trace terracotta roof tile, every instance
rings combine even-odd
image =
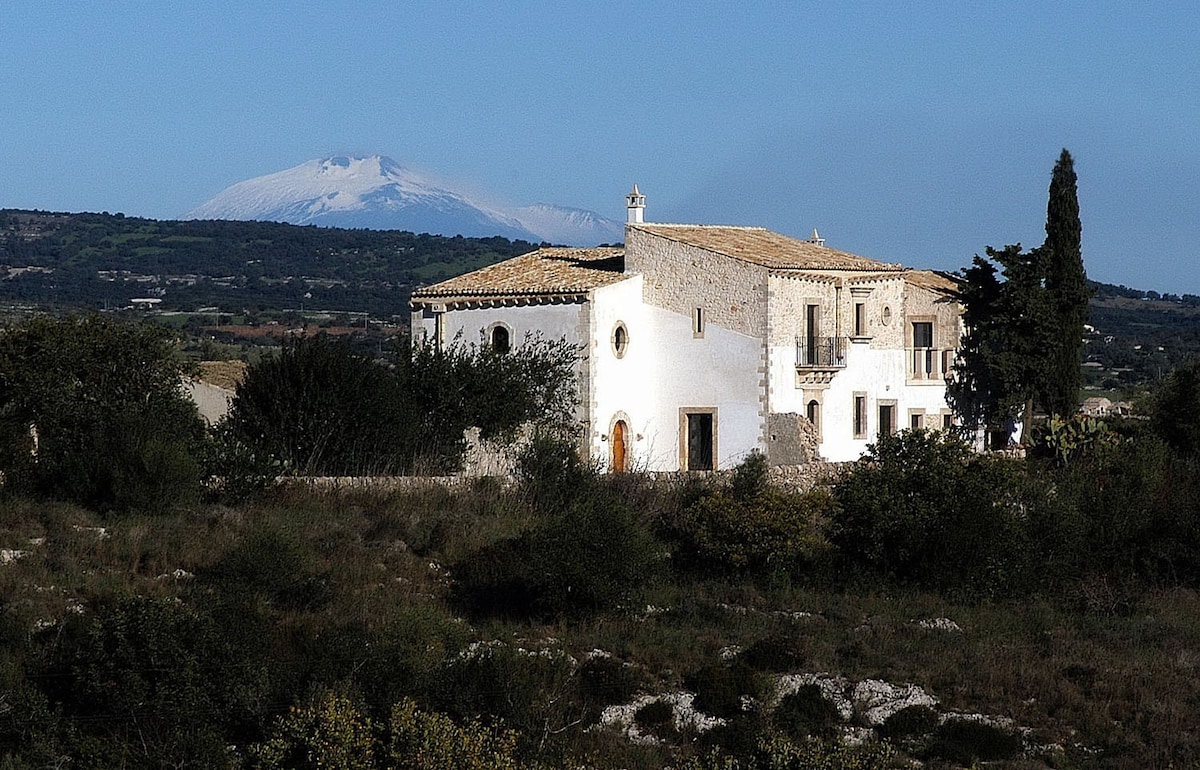
[[[910,269],[905,271],[904,276],[905,281],[914,285],[950,296],[957,296],[959,289],[959,283],[946,274],[934,271]]]
[[[435,297],[462,296],[495,296],[529,294],[578,294],[624,279],[624,249],[607,247],[589,248],[559,248],[545,248],[467,273],[421,289],[413,293],[413,300]]]
[[[660,224],[631,224],[630,228],[773,269],[786,270],[790,269],[872,271],[898,271],[902,269],[900,265],[881,262],[786,236],[758,227]]]

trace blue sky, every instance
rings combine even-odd
[[[553,202],[624,218],[623,195],[635,181],[646,195],[648,220],[759,225],[801,237],[818,227],[830,246],[885,260],[946,269],[960,268],[987,245],[1041,244],[1050,171],[1063,146],[1075,156],[1084,229],[1084,263],[1093,279],[1162,291],[1200,293],[1200,4],[1185,2],[686,2],[337,2],[308,3],[18,2],[6,6],[0,26],[0,206],[176,218],[237,181],[333,154],[380,154],[502,203]]]

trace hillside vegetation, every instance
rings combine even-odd
[[[407,313],[409,295],[415,285],[433,282],[532,250],[535,244],[501,238],[448,237],[401,232],[306,227],[277,223],[229,221],[162,221],[106,214],[75,214],[0,209],[0,300],[58,308],[122,308],[134,298],[160,298],[162,310],[193,310],[214,306],[227,313],[304,308],[364,312],[384,318]]]
[[[881,438],[863,459],[808,491],[777,486],[757,454],[729,473],[653,479],[639,474],[604,475],[578,458],[553,419],[534,432],[510,479],[321,487],[274,476],[342,462],[364,448],[346,440],[381,425],[377,374],[394,371],[320,338],[249,365],[254,408],[207,432],[175,401],[181,363],[163,330],[94,318],[29,321],[0,335],[0,462],[0,767],[257,768],[685,768],[689,770],[927,767],[1168,767],[1200,763],[1200,735],[1194,728],[1200,654],[1200,364],[1181,368],[1165,379],[1140,422],[1050,421],[1025,459],[975,454],[948,432],[907,431]],[[498,372],[451,396],[502,442],[515,436],[512,412],[496,411]],[[535,415],[571,390],[531,388]],[[468,349],[443,362],[488,366]],[[140,355],[146,366],[111,365]]]

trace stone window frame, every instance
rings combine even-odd
[[[853,302],[852,309],[851,327],[852,331],[851,341],[863,341],[871,339],[869,305],[868,299],[874,288],[852,287],[850,291]]]
[[[896,399],[879,399],[876,403],[876,411],[881,416],[884,409],[891,409],[891,430],[888,435],[895,434],[900,428],[898,424],[898,403]],[[882,419],[880,419],[877,428],[877,436],[882,435]]]
[[[718,469],[718,440],[719,432],[718,407],[680,407],[678,411],[679,415],[679,465],[681,471],[690,471],[688,460],[689,454],[688,449],[689,437],[687,423],[688,414],[710,414],[712,418],[711,439],[711,449],[712,453],[711,464],[714,471]]]
[[[869,403],[868,394],[864,391],[857,391],[852,394],[852,430],[854,439],[867,439],[869,432]]]
[[[819,443],[823,441],[823,427],[824,423],[823,414],[823,406],[822,399],[813,394],[804,403],[804,416],[812,426],[816,438]],[[810,409],[815,405],[816,409],[816,420],[814,421],[810,415]]]
[[[627,353],[630,339],[628,328],[624,321],[616,321],[610,334],[610,346],[614,356],[618,359],[623,359]]]
[[[514,333],[511,325],[503,321],[495,321],[486,328],[486,340],[489,347],[494,351],[502,353],[512,352],[513,346]],[[506,347],[502,350],[498,350],[496,336],[497,330],[502,330],[506,336]]]
[[[907,409],[907,429],[923,429],[927,427],[927,420],[928,416],[924,409],[914,408]],[[914,418],[919,418],[914,426]]]

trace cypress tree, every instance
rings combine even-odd
[[[1076,411],[1082,379],[1080,357],[1083,329],[1088,317],[1088,301],[1091,295],[1081,255],[1081,226],[1077,193],[1077,179],[1070,153],[1064,148],[1052,172],[1047,209],[1046,240],[1039,251],[1044,271],[1044,284],[1052,315],[1054,332],[1051,346],[1047,353],[1044,387],[1039,399],[1049,413],[1067,415]]]

